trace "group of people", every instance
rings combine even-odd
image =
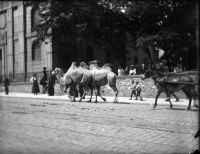
[[[44,67],[43,70],[43,76],[39,82],[39,83],[38,85],[38,79],[36,74],[33,74],[33,75],[30,80],[32,83],[32,92],[34,95],[38,95],[36,94],[40,93],[40,91],[39,84],[41,85],[42,85],[42,93],[44,94],[48,93],[49,96],[53,96],[54,94],[55,77],[53,70],[51,73],[50,71],[50,75],[48,79],[47,74],[46,67]]]
[[[145,64],[140,65],[142,66],[135,67],[134,65],[126,66],[126,67],[124,70],[122,66],[119,66],[118,71],[118,76],[130,75],[143,74],[145,73],[143,72],[145,72],[147,68],[146,68]]]

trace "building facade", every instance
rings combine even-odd
[[[52,70],[52,53],[51,42],[47,44],[44,42],[40,44],[36,40],[36,33],[33,29],[34,24],[37,19],[37,10],[36,10],[30,6],[26,5],[23,1],[1,1],[0,4],[0,62],[0,66],[1,64],[0,70],[2,75],[8,75],[11,80],[16,81],[25,81],[31,76],[33,72],[37,72],[41,71],[43,67],[48,66]]]

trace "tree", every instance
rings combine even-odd
[[[117,58],[123,58],[124,53],[126,50],[127,36],[132,37],[133,39],[133,44],[138,47],[156,46],[166,51],[166,55],[170,54],[172,50],[174,51],[188,40],[186,31],[181,24],[184,19],[181,13],[182,13],[188,10],[184,8],[190,3],[186,1],[158,0],[160,1],[148,0],[150,1],[144,0],[75,0],[71,1],[69,0],[65,2],[61,1],[48,0],[43,2],[33,2],[33,6],[39,6],[41,21],[35,28],[38,33],[39,39],[43,40],[46,38],[51,38],[58,39],[68,33],[73,34],[77,39],[83,38],[94,41],[97,46],[108,45],[114,50]]]

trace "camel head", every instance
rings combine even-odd
[[[64,73],[62,69],[58,68],[55,68],[54,70],[54,74],[57,75],[63,76]]]

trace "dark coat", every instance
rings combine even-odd
[[[32,93],[39,93],[40,91],[39,86],[37,81],[37,77],[33,77],[33,81],[32,79],[33,83],[32,88]]]
[[[5,78],[4,83],[5,88],[6,87],[10,86],[10,82],[8,78]]]
[[[47,75],[46,71],[43,71],[43,76],[41,80],[40,79],[40,84],[43,85],[47,85]]]
[[[48,94],[49,96],[53,96],[54,95],[54,91],[55,79],[56,81],[55,75],[51,75],[49,78],[48,85]]]

